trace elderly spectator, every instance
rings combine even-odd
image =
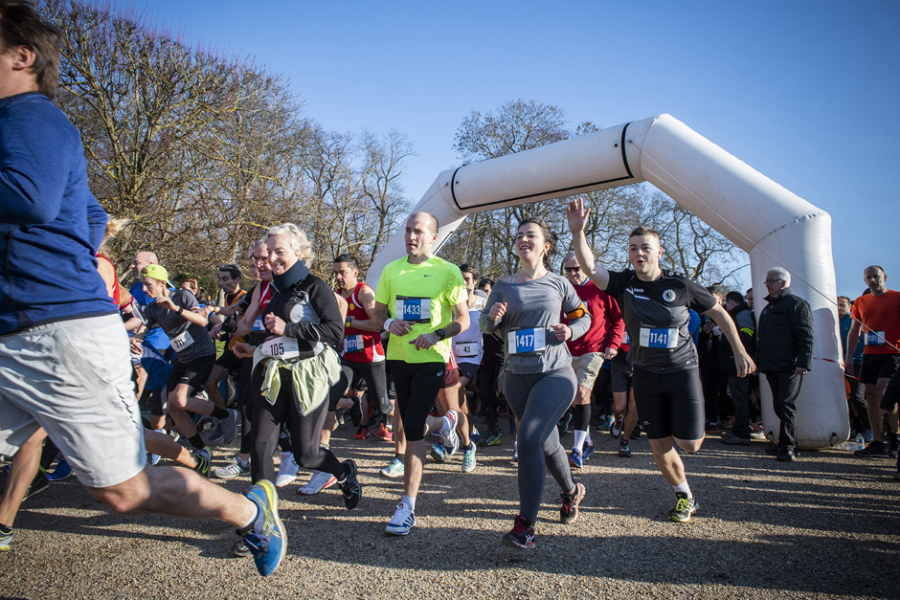
[[[748,378],[738,377],[734,362],[735,353],[727,339],[723,338],[720,347],[720,365],[722,372],[727,378],[728,393],[731,397],[734,409],[734,425],[732,431],[722,437],[723,443],[731,445],[749,445],[751,432],[750,419],[750,406],[749,383]],[[756,325],[753,313],[740,292],[732,291],[725,296],[725,308],[735,323],[741,341],[747,353],[753,355],[755,348],[755,333]]]
[[[854,453],[859,456],[873,458],[887,458],[890,450],[897,451],[898,416],[895,409],[887,413],[890,429],[890,447],[885,443],[882,425],[881,401],[887,387],[900,362],[900,292],[887,289],[886,284],[887,276],[881,266],[873,265],[864,270],[864,279],[871,294],[861,296],[854,302],[851,314],[854,321],[851,326],[845,351],[845,371],[851,374],[853,353],[859,340],[863,340],[865,345],[860,380],[865,387],[867,408],[874,440],[865,448]]]
[[[811,368],[814,333],[811,309],[806,301],[792,294],[790,287],[791,276],[785,268],[777,267],[767,273],[765,283],[768,293],[765,300],[769,303],[762,311],[757,332],[757,362],[759,370],[765,374],[772,391],[774,409],[781,422],[777,448],[771,450],[781,462],[791,462],[796,456],[796,402],[801,388],[802,378]]]

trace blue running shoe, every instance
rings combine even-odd
[[[474,443],[478,443],[481,439],[481,435],[476,428],[473,428],[473,430],[469,437],[470,437],[470,442]]]
[[[56,468],[53,472],[46,475],[47,479],[51,481],[59,481],[64,480],[71,476],[73,471],[71,467],[65,459],[60,459],[57,464]]]
[[[594,451],[595,448],[592,440],[586,440],[582,448],[582,455],[584,460],[588,460],[590,456]]]
[[[447,460],[447,455],[446,450],[444,446],[440,441],[431,446],[430,453],[431,457],[435,462],[442,463]]]
[[[262,576],[267,576],[271,574],[278,568],[286,553],[287,544],[286,533],[282,522],[279,517],[277,507],[277,493],[273,484],[267,480],[261,480],[248,491],[247,498],[256,504],[259,510],[258,514],[253,523],[246,528],[238,531],[253,555],[257,569]]]
[[[572,469],[579,469],[583,468],[583,457],[582,453],[577,450],[573,449],[570,456],[569,460],[569,464]]]

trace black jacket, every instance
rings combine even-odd
[[[760,371],[792,371],[799,367],[811,371],[814,335],[814,327],[812,314],[809,304],[804,300],[792,294],[789,287],[773,297],[766,297],[768,304],[762,311],[757,332],[757,358],[756,363]]]

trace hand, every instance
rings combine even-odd
[[[854,364],[852,360],[845,360],[844,366],[844,370],[846,374],[852,377],[855,377],[855,373]]]
[[[240,342],[235,344],[232,348],[232,352],[239,358],[247,358],[252,357],[255,351],[256,347],[244,342]]]
[[[417,349],[422,350],[430,348],[440,341],[440,337],[433,333],[423,334],[408,342],[409,344],[413,344]]]
[[[795,374],[798,375],[802,376],[807,374],[808,370],[803,368],[797,367],[795,370]]]
[[[412,331],[412,325],[406,321],[397,319],[393,319],[388,330],[391,334],[399,336],[404,336]]]
[[[207,305],[203,306],[198,306],[191,309],[194,312],[208,318],[210,314],[217,312],[216,309],[218,307],[211,305]]]
[[[132,337],[130,340],[130,349],[132,354],[137,355],[142,355],[143,353],[142,345],[142,341],[136,337]]]
[[[591,209],[585,207],[583,199],[580,197],[569,202],[566,213],[569,228],[573,233],[583,231]]]
[[[156,299],[157,304],[169,310],[177,311],[179,307],[174,304],[170,297],[166,296],[162,296]]]
[[[499,320],[506,313],[507,303],[505,302],[495,302],[492,306],[489,312],[489,318],[495,322]]]
[[[270,313],[265,316],[264,322],[266,329],[270,332],[276,335],[283,335],[286,325],[285,321],[278,317],[272,313]]]
[[[755,372],[756,370],[756,366],[754,362],[745,351],[735,353],[735,361],[738,377],[745,377]]]
[[[618,353],[618,349],[612,348],[607,348],[603,353],[604,358],[607,360],[612,360]]]
[[[222,323],[215,324],[209,333],[211,340],[215,341],[217,338],[222,328]]]
[[[556,324],[549,326],[555,333],[557,340],[562,341],[566,341],[572,337],[572,333],[571,329],[568,325],[561,323]]]

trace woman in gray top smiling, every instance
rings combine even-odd
[[[522,266],[515,275],[497,282],[480,317],[481,328],[486,333],[500,332],[505,342],[505,393],[510,406],[519,421],[517,436],[519,458],[518,475],[520,514],[515,517],[514,528],[502,538],[505,545],[524,548],[534,548],[534,526],[541,500],[546,466],[562,490],[561,523],[572,523],[577,519],[579,504],[585,493],[585,487],[573,479],[565,451],[560,442],[556,424],[575,398],[576,384],[566,340],[578,338],[588,330],[591,320],[569,280],[549,271],[549,258],[555,253],[556,237],[542,218],[530,218],[520,222],[515,241],[515,248]],[[559,322],[563,311],[570,318],[571,327]]]

